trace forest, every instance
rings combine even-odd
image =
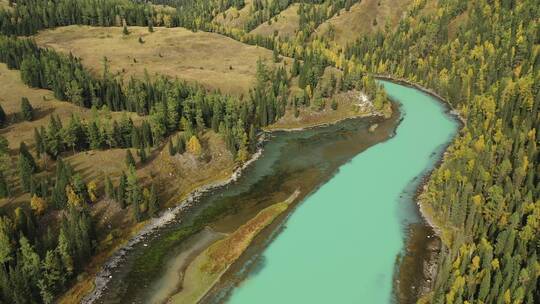
[[[441,166],[433,172],[419,198],[430,210],[442,233],[443,246],[432,291],[418,303],[539,303],[540,251],[540,157],[537,146],[540,141],[540,6],[533,0],[517,1],[511,0],[487,1],[439,0],[435,12],[426,12],[428,0],[414,1],[396,28],[386,27],[358,38],[354,43],[342,47],[333,43],[330,37],[312,36],[319,25],[357,2],[349,0],[291,1],[254,1],[249,18],[240,30],[213,23],[213,18],[231,8],[242,9],[246,4],[241,0],[170,0],[147,2],[120,0],[10,0],[11,9],[0,9],[0,61],[19,71],[24,83],[31,87],[50,89],[58,99],[84,108],[137,113],[143,120],[137,124],[127,117],[118,120],[107,118],[84,121],[74,115],[68,122],[52,116],[47,127],[35,129],[34,143],[22,143],[17,152],[17,171],[22,185],[11,184],[4,175],[10,162],[8,144],[0,135],[0,197],[8,197],[19,188],[30,195],[30,209],[2,210],[0,221],[0,258],[4,267],[0,271],[0,300],[7,303],[50,303],[66,289],[95,253],[97,238],[88,205],[100,196],[112,197],[123,209],[129,205],[137,222],[156,215],[160,207],[154,185],[139,182],[134,171],[138,165],[132,153],[143,163],[152,150],[167,145],[170,155],[201,151],[198,135],[207,128],[219,133],[238,162],[243,162],[255,151],[258,131],[276,121],[290,108],[317,106],[336,93],[354,89],[363,90],[383,109],[387,98],[372,76],[389,76],[421,85],[440,94],[464,118],[464,127],[449,148]],[[246,43],[272,49],[275,61],[286,55],[295,60],[289,68],[273,68],[261,61],[257,67],[257,80],[248,97],[240,98],[209,91],[199,86],[164,77],[121,79],[109,72],[104,58],[104,74],[97,76],[89,72],[77,57],[38,47],[29,36],[43,29],[72,24],[128,27],[134,25],[176,27],[215,32]],[[83,182],[81,176],[61,159],[69,152],[119,148],[130,148],[126,154],[127,170],[116,183],[107,177],[101,192],[95,184]],[[269,22],[292,3],[299,3],[299,31],[291,38],[261,36],[248,33],[260,24]],[[55,164],[54,174],[43,174],[35,159],[50,158]],[[45,231],[40,231],[38,222],[55,211],[59,219]],[[33,120],[33,110],[23,98],[18,119]],[[326,81],[323,76],[326,68],[340,69],[340,77]],[[12,125],[0,104],[0,127]],[[170,135],[180,130],[186,135],[173,139]],[[34,156],[26,144],[36,146]]]

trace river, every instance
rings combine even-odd
[[[112,273],[113,277],[97,303],[160,303],[181,290],[183,271],[190,259],[222,234],[233,231],[263,208],[287,198],[297,190],[301,191],[295,207],[262,234],[225,276],[218,286],[205,298],[203,302],[254,303],[390,303],[393,297],[392,290],[397,257],[402,251],[411,224],[420,222],[416,206],[411,198],[420,181],[419,177],[433,167],[447,144],[457,131],[458,123],[446,113],[444,106],[434,98],[415,89],[387,82],[382,82],[393,100],[400,104],[400,108],[391,119],[383,121],[379,118],[351,119],[335,125],[295,132],[275,132],[265,145],[263,155],[235,182],[203,195],[193,209],[179,215],[176,221],[160,229],[129,251],[124,260]],[[367,129],[375,123],[379,126],[372,133]]]

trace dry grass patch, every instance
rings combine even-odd
[[[83,60],[84,65],[95,73],[101,73],[103,68],[103,58],[107,57],[111,72],[118,73],[126,78],[130,76],[143,77],[146,70],[151,76],[157,73],[172,77],[176,77],[191,82],[198,82],[210,89],[218,89],[224,93],[237,95],[246,94],[255,82],[256,63],[259,58],[271,60],[272,52],[264,48],[248,45],[218,34],[203,32],[192,32],[183,28],[155,28],[155,33],[149,33],[146,27],[129,27],[130,34],[126,36],[122,34],[122,28],[113,27],[109,28],[82,26],[69,26],[41,32],[36,37],[36,41],[40,46],[53,48],[64,53],[72,53]],[[139,42],[140,37],[145,43]]]
[[[362,0],[351,7],[349,11],[341,10],[340,14],[336,15],[319,26],[316,31],[316,36],[328,36],[339,45],[343,47],[353,42],[362,35],[374,32],[378,29],[383,29],[387,20],[394,28],[407,10],[408,6],[413,0]]]
[[[281,12],[278,15],[271,19],[271,25],[267,22],[260,25],[249,33],[252,34],[266,36],[273,36],[276,31],[277,31],[279,37],[293,37],[296,33],[299,28],[299,17],[298,12],[299,4],[292,4],[286,9]]]

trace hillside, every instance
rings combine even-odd
[[[385,28],[387,21],[391,28],[395,28],[400,20],[404,15],[411,0],[362,0],[351,7],[349,11],[342,10],[341,12],[320,25],[313,34],[319,37],[326,37],[343,47],[353,42],[362,36]]]
[[[256,28],[249,33],[249,34],[266,36],[271,37],[276,34],[280,37],[294,37],[299,27],[299,19],[298,10],[299,4],[292,4],[286,9],[279,13],[278,15],[271,19],[271,21],[263,23]]]

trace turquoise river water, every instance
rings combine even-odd
[[[404,190],[410,189],[417,177],[433,166],[445,146],[456,133],[458,126],[455,120],[447,115],[443,106],[432,97],[412,88],[388,82],[383,83],[390,97],[401,104],[402,120],[394,137],[363,152],[341,167],[336,175],[305,200],[286,221],[284,229],[262,253],[263,266],[253,273],[233,291],[228,303],[236,304],[295,303],[390,303],[392,299],[393,278],[396,258],[404,246],[403,223],[414,219],[414,214],[401,198]]]
[[[173,295],[183,291],[184,270],[193,258],[223,234],[232,232],[267,206],[283,201],[296,191],[301,191],[289,213],[279,218],[261,234],[204,299],[201,303],[263,304],[274,303],[352,303],[383,304],[392,302],[397,256],[404,251],[404,245],[412,224],[422,222],[411,196],[421,181],[420,177],[433,167],[448,143],[457,132],[458,124],[438,100],[416,89],[382,81],[390,97],[400,105],[391,119],[369,118],[347,120],[334,125],[295,132],[274,132],[265,144],[262,156],[246,169],[237,181],[204,194],[193,207],[177,215],[174,221],[161,227],[124,253],[121,262],[111,270],[108,282],[91,303],[166,303]],[[373,131],[368,130],[375,124],[379,126]]]

